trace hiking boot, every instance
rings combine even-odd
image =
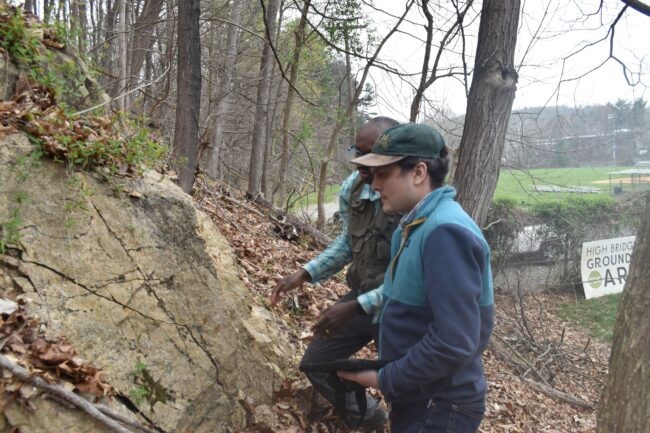
[[[387,422],[389,418],[388,414],[385,410],[380,407],[378,407],[375,412],[371,418],[363,422],[356,430],[357,432],[362,433],[369,433],[377,431],[384,432],[383,427]]]

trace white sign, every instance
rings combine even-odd
[[[581,271],[584,291],[586,299],[622,292],[626,279],[636,236],[631,236],[583,243],[582,248]]]

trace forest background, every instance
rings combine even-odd
[[[192,73],[200,104],[193,123],[185,119],[180,124],[196,124],[196,143],[182,143],[191,148],[199,171],[255,195],[261,194],[283,209],[293,209],[303,196],[321,190],[321,200],[326,200],[325,187],[339,184],[351,171],[346,150],[352,144],[357,127],[373,115],[392,115],[399,120],[427,122],[442,130],[449,145],[455,149],[460,144],[465,116],[453,110],[463,109],[471,82],[481,8],[481,2],[406,2],[403,6],[361,0],[293,2],[295,1],[201,1],[194,51],[200,50],[200,70]],[[577,8],[572,2],[550,1],[543,7],[523,4],[518,31],[519,43],[515,60],[522,94],[509,123],[501,163],[506,170],[544,167],[632,165],[646,153],[648,114],[644,97],[646,72],[642,49],[633,50],[628,41],[643,38],[637,10],[622,11],[620,2],[595,3]],[[36,0],[24,2],[24,7],[66,35],[74,48],[88,63],[101,86],[112,97],[112,106],[154,129],[160,140],[174,147],[175,124],[179,123],[176,94],[179,71],[176,55],[187,44],[178,34],[179,11],[174,1],[160,0],[120,1]],[[612,88],[622,89],[618,99],[593,104],[577,90],[576,83],[583,87],[597,85],[604,69]],[[547,95],[546,104],[526,107],[526,101],[541,101]],[[536,85],[541,89],[542,98],[529,96]],[[402,61],[396,54],[401,47],[409,59]],[[557,40],[565,40],[564,51],[557,51]],[[318,223],[321,227],[325,216],[320,214]]]

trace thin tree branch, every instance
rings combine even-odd
[[[534,389],[548,396],[565,402],[570,404],[575,407],[594,410],[595,406],[593,403],[590,403],[570,394],[560,391],[552,387],[545,384],[534,381],[530,379],[522,378],[523,382],[529,385]]]
[[[628,7],[627,3],[621,10],[616,18],[610,27],[611,31],[610,42],[610,46],[609,57],[613,59],[623,67],[623,73],[627,83],[631,86],[634,85],[631,81],[630,77],[628,77],[628,72],[629,70],[625,64],[614,55],[614,44],[615,28],[618,22],[622,17]]]
[[[165,431],[157,427],[157,430],[154,430],[147,427],[138,422],[131,419],[121,414],[116,412],[110,408],[104,405],[100,404],[93,404],[99,411],[113,419],[127,425],[137,429],[145,433],[158,433]],[[60,397],[56,395],[49,394],[48,397],[53,400],[61,404],[69,405],[69,402]]]
[[[101,107],[109,104],[118,99],[122,97],[128,96],[130,94],[147,87],[157,83],[164,77],[165,77],[171,68],[171,63],[166,70],[155,80],[148,83],[145,83],[133,89],[123,93],[107,101],[86,109],[77,112],[73,114],[73,116],[80,115],[94,110]]]
[[[315,107],[318,105],[304,97],[302,94],[294,85],[285,74],[285,70],[279,57],[275,47],[271,36],[269,32],[268,24],[266,21],[266,8],[264,4],[264,0],[259,0],[262,8],[262,12],[264,19],[264,23],[267,40],[266,42],[270,45],[272,51],[280,70],[282,77],[301,99],[313,107]]]
[[[426,28],[427,37],[424,60],[423,59],[420,81],[410,108],[410,121],[414,122],[420,110],[421,102],[424,96],[424,92],[436,81],[446,75],[438,75],[438,67],[443,54],[450,43],[463,29],[463,21],[466,13],[472,5],[473,0],[468,0],[463,10],[459,9],[455,2],[453,2],[456,12],[456,20],[449,28],[444,35],[439,45],[431,71],[431,75],[428,77],[429,63],[432,45],[433,31],[433,16],[429,9],[428,0],[422,0],[422,9],[427,21]],[[464,56],[463,57],[463,71],[467,72]],[[465,84],[466,92],[467,94],[467,87]],[[464,40],[464,31],[463,34],[463,42]]]
[[[205,19],[202,21],[213,21],[218,22],[229,25],[234,26],[255,37],[265,42],[267,42],[266,41],[265,37],[239,24],[237,24],[227,20],[216,18],[208,18],[210,19]]]
[[[64,400],[85,412],[93,418],[112,430],[119,433],[132,433],[132,431],[126,428],[100,411],[91,403],[78,395],[68,391],[60,386],[48,383],[40,377],[36,376],[31,376],[27,369],[21,367],[4,355],[0,355],[0,367],[7,370],[20,379]]]
[[[623,3],[635,10],[647,16],[650,16],[650,5],[648,5],[640,1],[636,0],[621,0]]]
[[[466,55],[466,45],[465,26],[461,25],[460,28],[462,47],[461,52],[461,56],[463,68],[464,76],[463,82],[465,91],[466,98],[470,97],[469,96],[468,75],[469,77]],[[453,3],[457,15],[459,15],[460,11],[458,7],[458,2],[454,0]]]
[[[557,101],[559,97],[560,88],[563,83],[580,80],[601,67],[611,59],[618,63],[622,66],[624,76],[628,85],[633,86],[641,82],[641,77],[634,83],[630,74],[632,74],[627,65],[619,59],[613,54],[614,50],[614,39],[615,27],[629,6],[626,4],[617,15],[614,21],[610,25],[606,34],[601,38],[583,46],[562,58],[562,68],[560,74],[560,79],[555,89],[543,106],[546,107],[554,95]],[[581,74],[570,78],[564,78],[565,66],[568,60],[581,52],[602,42],[609,39],[609,56],[596,66]],[[560,105],[558,101],[557,105]]]

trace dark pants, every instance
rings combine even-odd
[[[484,403],[458,405],[445,402],[433,400],[429,402],[421,402],[397,403],[392,405],[390,415],[391,433],[475,433],[480,425],[485,409]]]
[[[378,326],[372,323],[372,315],[356,315],[347,325],[337,330],[328,336],[316,336],[307,348],[301,362],[322,362],[347,359],[365,346],[372,340],[377,340],[378,334]],[[328,382],[326,373],[305,373],[315,390],[324,396],[330,403],[335,404],[335,391]],[[348,393],[346,401],[347,411],[350,418],[359,418],[359,413],[354,393]],[[364,420],[372,417],[378,406],[377,401],[366,394],[367,408]],[[353,300],[356,296],[355,292],[350,292],[340,299],[337,303]]]

